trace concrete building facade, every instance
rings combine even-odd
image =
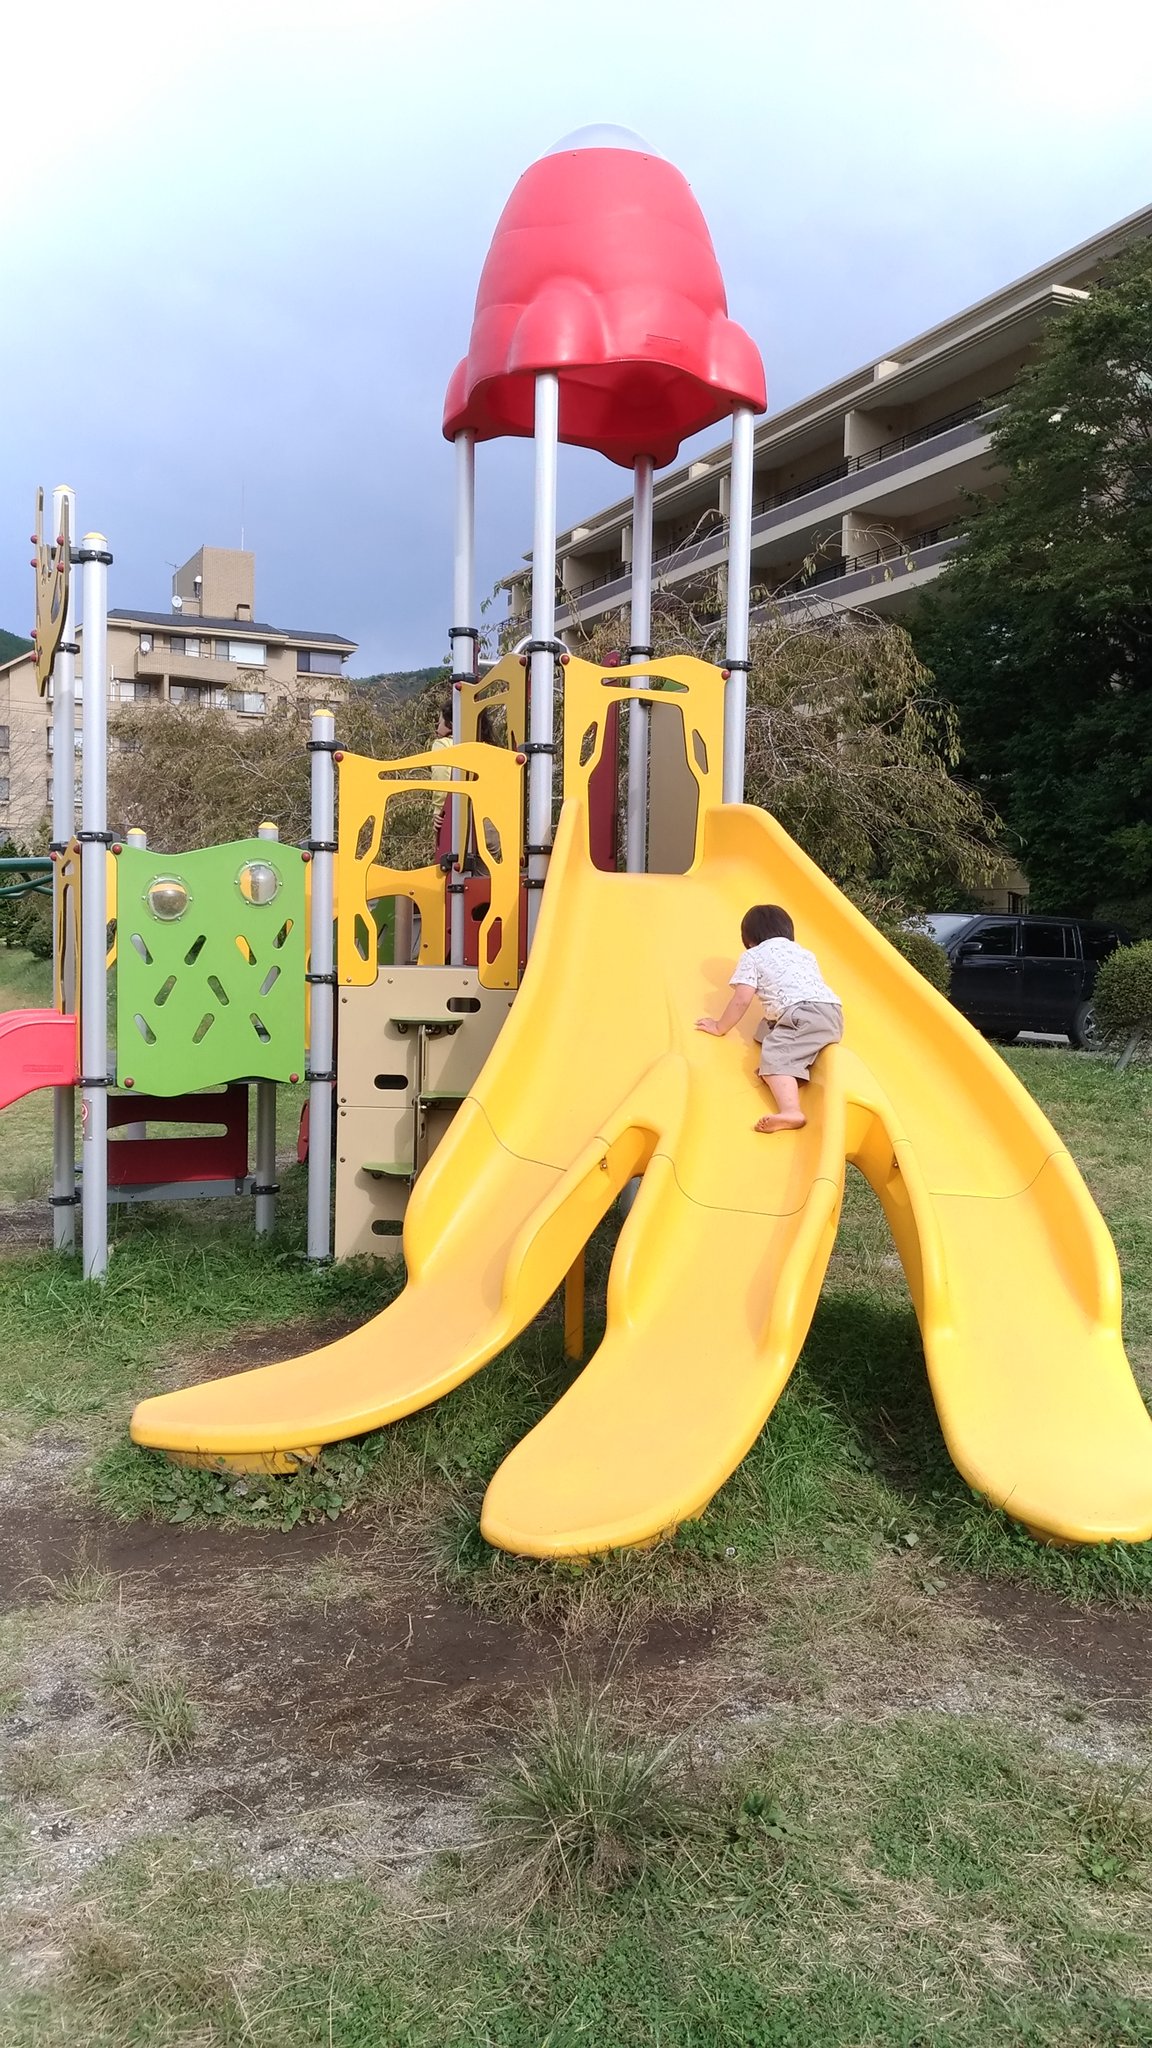
[[[752,570],[758,600],[897,613],[939,574],[963,532],[969,493],[995,490],[992,438],[1000,399],[1030,357],[1049,320],[1084,297],[1112,258],[1137,239],[1152,237],[1151,206],[794,406],[766,417],[756,430]],[[699,597],[724,576],[731,444],[725,444],[658,478],[654,503],[654,573],[658,587]],[[625,499],[588,516],[559,536],[560,586],[559,630],[567,634],[628,603],[631,550],[631,502]],[[530,559],[508,577],[511,629],[528,631]]]
[[[357,644],[339,634],[278,627],[255,619],[255,557],[250,551],[203,547],[174,574],[170,611],[110,609],[108,627],[109,709],[129,704],[173,705],[243,724],[291,703],[304,715],[319,707],[341,701],[346,694],[345,665]],[[37,694],[33,657],[26,652],[0,666],[0,836],[25,845],[39,829],[50,807],[52,766],[51,703]],[[77,697],[83,699],[83,628],[78,629]]]

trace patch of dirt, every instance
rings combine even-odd
[[[52,1212],[45,1199],[22,1207],[3,1207],[0,1211],[0,1258],[31,1250],[49,1249],[53,1241]]]
[[[1127,1610],[1071,1606],[1057,1595],[1009,1583],[972,1580],[966,1585],[965,1599],[980,1616],[992,1622],[1013,1651],[1052,1674],[1063,1686],[1073,1685],[1095,1706],[1113,1717],[1140,1722],[1152,1721],[1152,1627],[1147,1609]]]
[[[324,1319],[302,1316],[282,1324],[243,1329],[224,1342],[187,1356],[177,1353],[163,1376],[173,1387],[213,1380],[322,1348],[362,1326],[363,1317],[333,1316]]]
[[[288,1533],[173,1528],[164,1524],[111,1525],[95,1513],[25,1503],[14,1503],[6,1518],[3,1593],[10,1609],[44,1600],[81,1562],[115,1582],[119,1621],[132,1640],[164,1640],[193,1693],[211,1705],[213,1728],[196,1746],[204,1787],[196,1815],[237,1797],[251,1810],[306,1797],[405,1784],[458,1792],[527,1697],[555,1681],[564,1653],[553,1636],[529,1625],[477,1613],[432,1584],[419,1563],[370,1520],[321,1523]],[[580,1668],[596,1678],[613,1669],[651,1694],[681,1689],[715,1647],[716,1618],[653,1622],[625,1644],[603,1638],[580,1647]]]

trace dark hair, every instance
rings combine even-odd
[[[437,715],[438,721],[444,722],[451,728],[453,724],[453,702],[449,700],[438,707]]]
[[[498,744],[495,733],[493,719],[493,714],[491,708],[484,708],[479,712],[477,731],[477,738],[480,742],[491,745]]]
[[[793,919],[782,906],[775,904],[753,905],[746,913],[741,924],[741,937],[745,948],[751,948],[773,938],[795,939]]]

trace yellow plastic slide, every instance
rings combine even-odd
[[[388,1423],[442,1396],[498,1353],[551,1297],[595,1225],[633,1173],[645,1176],[612,1261],[605,1340],[569,1391],[505,1461],[489,1485],[482,1524],[489,1541],[528,1555],[575,1555],[653,1539],[700,1511],[744,1455],[769,1416],[804,1341],[835,1235],[847,1159],[861,1167],[885,1205],[917,1308],[933,1393],[953,1461],[976,1489],[1033,1529],[1080,1542],[1152,1536],[1152,1426],[1121,1347],[1119,1271],[1107,1230],[1062,1143],[1000,1058],[879,936],[768,817],[744,806],[708,809],[697,863],[686,876],[600,874],[587,861],[584,808],[565,804],[530,965],[508,1023],[474,1090],[414,1191],[404,1232],[409,1282],[399,1301],[356,1333],[305,1357],[142,1402],[131,1423],[135,1440],[193,1460],[281,1468],[333,1441]],[[693,1030],[697,1014],[722,1007],[745,908],[758,900],[784,901],[846,1008],[846,1039],[816,1064],[803,1132],[766,1137],[751,1128],[765,1107],[750,1032],[718,1041]]]

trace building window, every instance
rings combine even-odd
[[[150,633],[146,633],[142,632],[139,637],[139,652],[146,655],[151,654],[154,648],[154,636]]]
[[[297,674],[340,675],[342,667],[342,657],[335,651],[316,649],[298,649],[296,661]]]
[[[238,691],[229,693],[229,708],[235,712],[246,715],[263,715],[266,709],[266,697],[263,691]]]
[[[49,806],[52,806],[54,794],[52,781],[49,779],[46,784],[46,800]]]
[[[55,748],[54,743],[56,735],[50,726],[47,731],[47,749],[50,754],[54,754]],[[82,753],[83,743],[83,735],[81,730],[77,729],[74,738],[75,750],[77,754]]]
[[[182,655],[193,658],[199,658],[201,654],[201,639],[197,636],[172,636],[170,642],[171,652],[175,655]]]
[[[6,724],[0,727],[0,751],[5,752],[9,751],[9,728]]]
[[[171,702],[204,709],[213,708],[223,709],[228,707],[229,694],[223,686],[173,683],[170,692]]]
[[[159,686],[149,681],[113,678],[111,695],[114,699],[121,702],[147,702],[155,700]]]
[[[83,704],[83,678],[76,675],[74,682],[74,700],[76,704]],[[48,702],[54,701],[54,679],[50,677],[46,694]]]
[[[263,667],[267,665],[267,649],[264,643],[242,640],[230,640],[223,644],[226,648],[226,658],[231,662],[248,667]]]
[[[0,802],[8,803],[10,796],[10,780],[8,776],[0,776]]]

